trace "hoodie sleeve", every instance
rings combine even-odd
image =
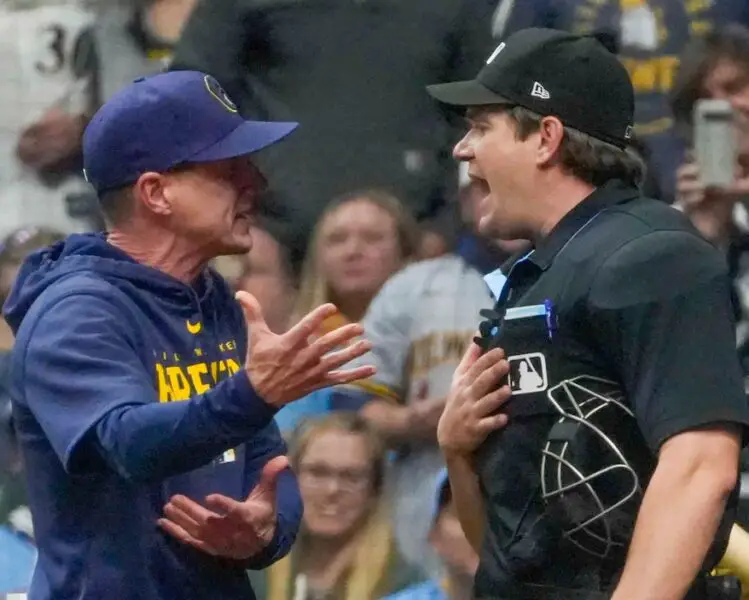
[[[103,468],[102,461],[128,480],[153,481],[201,467],[224,451],[250,440],[271,422],[274,413],[254,391],[244,371],[240,371],[205,393],[183,402],[158,403],[151,375],[141,362],[133,335],[128,331],[126,315],[113,300],[92,293],[74,292],[46,306],[20,343],[25,343],[24,353],[18,355],[22,398],[36,418],[66,470],[72,473],[84,473]]]
[[[253,570],[265,569],[288,554],[295,541],[302,520],[303,506],[296,478],[291,469],[287,469],[278,476],[276,494],[276,503],[277,517],[275,534],[272,540],[261,552],[250,558],[242,561],[244,567]],[[286,445],[275,422],[271,422],[265,429],[262,436],[254,438],[246,447],[248,455],[248,469],[251,474],[245,494],[249,495],[250,491],[257,483],[264,465],[273,458],[287,453]]]

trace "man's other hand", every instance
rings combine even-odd
[[[286,456],[277,456],[264,465],[259,482],[243,503],[217,493],[206,497],[205,503],[211,510],[182,495],[174,495],[163,509],[166,517],[158,520],[159,526],[180,541],[212,555],[241,560],[250,558],[262,551],[271,541],[275,535],[277,515],[276,504],[276,488],[278,475],[289,466]]]

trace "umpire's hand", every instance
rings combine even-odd
[[[509,365],[501,348],[494,349],[481,356],[481,347],[471,343],[454,374],[448,398],[437,428],[438,442],[445,455],[471,455],[490,433],[505,426],[507,422],[507,416],[499,411],[511,395],[510,387],[503,381],[509,372]]]
[[[259,302],[248,292],[238,292],[235,297],[243,307],[248,327],[248,352],[245,368],[254,389],[267,404],[279,408],[318,389],[368,378],[376,372],[374,366],[364,366],[347,370],[338,370],[345,364],[370,350],[371,343],[363,339],[349,345],[352,340],[363,333],[363,328],[358,324],[343,325],[320,337],[314,338],[325,319],[337,312],[336,306],[329,304],[322,305],[308,314],[296,325],[285,333],[279,335],[272,332],[264,320]]]

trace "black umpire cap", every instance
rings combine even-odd
[[[543,116],[556,116],[565,125],[621,148],[627,146],[631,137],[634,114],[634,91],[628,73],[617,57],[593,35],[575,35],[557,30],[541,28],[528,28],[516,32],[496,47],[475,79],[428,86],[428,92],[439,101],[455,106],[519,105]]]

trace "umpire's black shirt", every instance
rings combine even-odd
[[[495,337],[510,359],[512,396],[507,407],[509,422],[505,429],[491,435],[478,451],[477,466],[486,506],[488,524],[475,585],[476,598],[522,598],[518,583],[544,584],[567,588],[589,587],[590,581],[579,553],[571,551],[556,522],[545,510],[539,491],[541,449],[558,414],[548,410],[547,392],[561,382],[582,376],[603,378],[617,382],[629,406],[633,409],[643,436],[654,453],[671,436],[701,425],[718,422],[749,424],[749,412],[734,341],[734,328],[725,258],[698,234],[680,213],[664,203],[640,197],[638,190],[615,180],[598,189],[566,215],[529,256],[513,264],[496,309],[541,306],[550,301],[556,324],[544,318],[505,320]]]

